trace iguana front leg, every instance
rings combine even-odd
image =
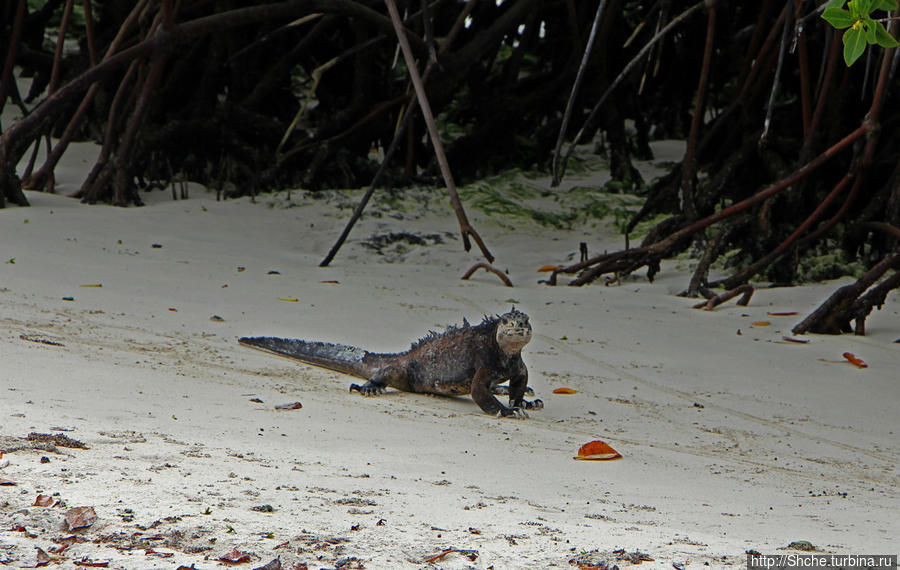
[[[509,406],[513,408],[534,409],[543,409],[543,404],[542,400],[538,399],[531,401],[524,400],[524,396],[530,390],[527,388],[528,378],[527,368],[523,364],[515,372],[510,379],[508,392],[509,396]],[[534,391],[531,391],[532,396]]]
[[[496,375],[493,370],[486,368],[479,368],[474,375],[471,386],[471,397],[485,413],[505,417],[515,416],[516,417],[527,417],[521,408],[504,406],[493,394],[494,382]]]

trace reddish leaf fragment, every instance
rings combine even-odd
[[[10,531],[15,532],[26,532],[26,528],[22,525],[16,525],[10,529]]]
[[[147,548],[145,551],[145,555],[150,556],[161,558],[170,558],[175,556],[175,552],[163,552],[157,551],[151,548]]]
[[[235,549],[223,555],[217,560],[231,564],[245,563],[251,561],[251,556],[249,553],[241,551]]]
[[[338,284],[341,283],[337,280],[324,280],[320,282],[324,284]]]
[[[577,393],[577,390],[571,388],[565,387],[561,387],[553,390],[552,393],[557,394],[573,394]]]
[[[785,312],[768,312],[767,314],[770,316],[794,316],[798,315],[798,312],[794,311],[789,311]]]
[[[71,543],[65,543],[67,544],[62,544],[57,546],[51,547],[48,549],[50,553],[55,554],[60,554],[71,546]]]
[[[558,265],[544,265],[537,270],[537,272],[553,272],[562,269],[562,266]]]
[[[87,507],[76,507],[68,510],[65,515],[67,526],[70,531],[91,526],[98,519],[93,507],[85,506]]]
[[[868,366],[864,361],[858,358],[853,354],[849,352],[844,352],[842,356],[851,363],[859,368],[867,368]]]
[[[787,342],[801,344],[807,344],[811,341],[808,339],[798,339],[798,338],[783,336],[783,340]]]
[[[38,494],[34,502],[33,506],[42,507],[48,507],[53,504],[53,500],[51,496],[42,494]]]
[[[751,323],[751,325],[757,327],[765,327],[770,325],[771,323],[768,321],[755,321]]]
[[[424,560],[423,563],[427,564],[432,563],[440,559],[453,552],[457,552],[457,549],[447,549],[439,553]]]
[[[611,460],[618,459],[622,457],[619,453],[603,441],[595,440],[581,446],[576,457],[572,458],[578,460]]]
[[[288,403],[275,405],[275,409],[284,410],[288,410],[299,409],[303,408],[301,402],[297,401]]]

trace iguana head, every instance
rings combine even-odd
[[[513,308],[511,311],[499,316],[496,334],[496,339],[500,347],[506,354],[510,355],[520,352],[525,345],[530,341],[532,334],[532,329],[527,315]]]

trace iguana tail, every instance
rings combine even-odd
[[[374,371],[371,361],[374,355],[361,348],[335,343],[313,342],[296,339],[289,339],[274,337],[243,337],[238,340],[240,344],[254,348],[297,359],[306,363],[365,379],[369,378]]]

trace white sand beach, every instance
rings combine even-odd
[[[51,556],[50,567],[70,567],[76,561],[108,562],[108,568],[219,568],[231,550],[249,554],[239,567],[258,568],[278,557],[283,568],[570,568],[572,560],[630,567],[644,553],[642,568],[744,567],[746,550],[786,554],[807,541],[822,553],[896,553],[899,502],[900,300],[896,294],[867,320],[867,337],[806,335],[807,344],[785,343],[783,336],[844,281],[790,288],[758,288],[747,308],[728,303],[711,312],[676,294],[687,286],[693,261],[668,261],[652,284],[639,273],[614,286],[555,287],[539,284],[539,266],[564,262],[584,240],[594,252],[623,247],[623,239],[606,223],[559,230],[470,208],[469,215],[515,286],[509,289],[485,271],[461,282],[462,272],[483,258],[464,252],[443,190],[409,192],[406,201],[374,203],[329,268],[318,268],[360,193],[331,194],[320,200],[298,192],[224,201],[196,186],[185,201],[156,190],[141,209],[87,206],[63,195],[78,187],[92,161],[87,158],[58,170],[58,194],[27,193],[32,207],[0,209],[0,446],[10,464],[1,470],[0,513],[0,564],[17,569],[36,565],[37,546]],[[239,346],[240,335],[268,335],[339,342],[379,351],[401,351],[427,331],[505,311],[513,305],[529,314],[536,335],[524,351],[531,386],[547,406],[523,421],[487,416],[470,400],[392,392],[371,399],[347,392],[352,378]],[[602,439],[624,455],[617,461],[573,461],[580,444]],[[98,518],[88,527],[70,533],[62,522],[67,509],[92,506]],[[420,237],[425,246],[385,238],[400,231]],[[869,364],[864,370],[843,361],[849,351]],[[52,507],[33,506],[39,493],[52,497]],[[84,444],[85,448],[64,447],[60,435]],[[552,394],[557,387],[574,388],[575,395]],[[275,409],[299,401],[301,409]]]

